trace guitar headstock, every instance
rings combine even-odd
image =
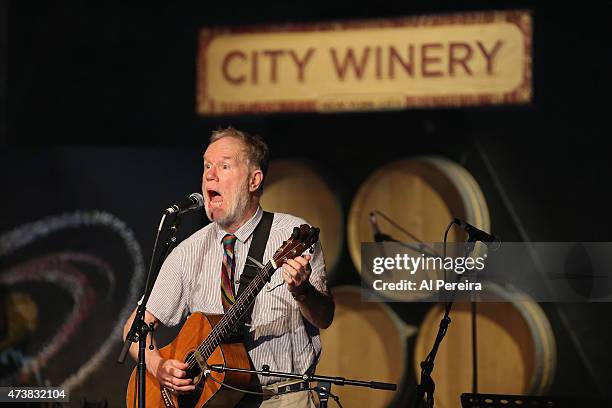
[[[310,248],[312,253],[314,244],[318,241],[319,235],[319,228],[309,226],[308,224],[303,224],[299,227],[295,227],[290,238],[286,241],[283,244],[275,253],[272,258],[275,267],[277,268],[289,259],[293,259],[298,256],[299,256],[308,248]]]

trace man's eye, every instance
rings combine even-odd
[[[222,167],[225,171],[226,170],[230,168],[231,167],[227,164],[223,164]]]

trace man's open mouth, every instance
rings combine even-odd
[[[223,197],[222,196],[218,191],[212,189],[208,189],[207,192],[208,199],[210,203],[219,203],[223,201]]]

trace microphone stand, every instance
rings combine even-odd
[[[146,369],[145,356],[146,338],[148,334],[153,332],[153,323],[147,325],[144,319],[147,303],[160,270],[163,263],[176,244],[176,234],[180,225],[180,213],[177,214],[172,223],[170,230],[170,234],[164,245],[163,252],[154,265],[155,256],[157,245],[157,241],[166,217],[166,213],[163,213],[158,230],[145,287],[145,292],[141,302],[138,307],[130,329],[127,335],[122,349],[116,363],[123,364],[131,346],[135,342],[139,342],[137,370],[137,384],[138,408],[145,408],[146,392]],[[153,350],[152,341],[148,349]]]
[[[269,366],[264,365],[262,370],[253,370],[237,368],[231,368],[224,365],[211,365],[207,367],[212,371],[219,372],[236,372],[254,374],[260,375],[266,377],[270,376],[293,379],[300,379],[306,382],[318,382],[318,386],[315,389],[319,396],[320,408],[327,408],[328,397],[331,393],[331,385],[334,384],[342,386],[347,385],[366,387],[376,389],[395,391],[397,388],[397,384],[372,381],[364,381],[348,379],[342,377],[320,376],[321,375],[299,374],[270,371]]]
[[[433,394],[435,390],[435,383],[431,376],[434,366],[434,361],[441,343],[447,331],[451,320],[449,316],[451,311],[454,299],[454,291],[445,306],[445,312],[440,324],[432,349],[424,361],[420,363],[421,371],[420,384],[417,384],[417,394],[413,406],[418,408],[427,394],[426,407],[433,408],[434,404]],[[477,394],[477,373],[476,304],[473,299],[473,292],[470,296],[471,312],[472,356],[473,375],[472,378],[472,393]],[[465,229],[468,234],[468,238],[465,244],[464,258],[467,258],[474,248],[475,242],[482,239],[478,236],[478,232],[471,229]],[[373,213],[378,213],[399,229],[407,234],[420,243],[418,250],[426,253],[431,256],[440,257],[440,255],[433,253],[424,250],[425,244],[378,210],[374,210]],[[406,247],[415,250],[414,246],[408,244],[402,243],[390,236],[380,232],[376,228],[374,234],[374,238],[376,242],[388,241],[402,244]],[[444,239],[446,248],[446,235],[453,224],[456,224],[463,228],[459,219],[453,218],[446,231]],[[459,280],[459,274],[456,279]],[[442,257],[445,258],[446,254]]]
[[[417,384],[417,394],[412,407],[419,408],[426,394],[427,396],[425,403],[427,408],[434,408],[434,400],[433,396],[435,389],[435,383],[431,376],[434,367],[434,363],[437,352],[442,341],[446,334],[448,327],[451,322],[449,315],[453,305],[454,299],[454,291],[445,306],[445,312],[440,324],[432,349],[425,359],[420,364],[421,369],[420,384]],[[473,384],[473,393],[477,393],[477,382],[476,345],[476,341],[475,337],[476,333],[475,317],[476,307],[475,303],[471,297],[470,301],[471,305],[472,335],[473,339],[472,346]],[[467,258],[474,248],[474,245],[477,240],[471,233],[468,233],[468,238],[465,245],[464,258]],[[461,275],[457,275],[458,281]]]
[[[426,407],[433,408],[434,403],[433,398],[433,393],[435,389],[435,384],[431,376],[434,365],[434,360],[441,342],[445,335],[451,320],[449,316],[452,305],[452,300],[446,304],[444,316],[442,318],[433,348],[424,361],[420,362],[421,370],[421,383],[416,385],[417,389],[417,395],[412,406],[419,408],[426,393],[427,394]],[[378,210],[374,210],[370,215],[371,217],[375,213],[382,215],[385,219],[397,228],[404,232],[420,244],[418,248],[413,245],[402,242],[386,234],[380,232],[376,226],[374,229],[374,238],[376,242],[391,242],[398,243],[410,249],[420,251],[430,256],[440,257],[440,255],[425,250],[425,243],[412,234],[405,230],[399,225]],[[455,221],[453,220],[447,228],[445,235],[445,244],[446,242],[446,235]]]

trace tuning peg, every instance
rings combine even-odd
[[[300,229],[298,227],[294,227],[291,237],[294,239],[298,239],[300,235]]]

